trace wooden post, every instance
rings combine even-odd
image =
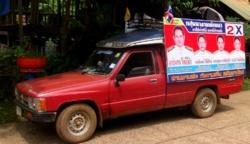
[[[14,23],[13,17],[15,16],[14,13],[14,5],[13,7],[14,3],[13,1],[14,0],[10,1],[10,6],[11,12],[9,14],[8,19],[8,23],[9,25],[13,25]]]
[[[39,1],[37,0],[31,0],[31,16],[32,24],[36,24],[34,25],[38,24],[38,17],[39,13],[38,15],[39,10],[38,12]]]
[[[77,0],[75,2],[75,14],[77,20],[79,17],[80,3],[80,2],[81,1]]]
[[[71,4],[72,0],[67,0],[65,3],[65,7],[66,13],[64,17],[63,18],[63,23],[61,29],[61,50],[64,55],[67,51],[68,50],[67,45],[67,36],[69,31],[68,29],[68,25],[70,18],[70,12]]]
[[[22,16],[23,12],[22,7],[22,0],[18,0],[18,11],[19,25],[19,39],[20,45],[23,45],[24,43],[24,38],[23,25],[23,21]]]
[[[114,26],[115,26],[117,22],[116,22],[117,20],[116,16],[117,18],[117,13],[118,1],[116,1],[111,5],[113,5],[113,9],[112,13],[113,15],[112,22]]]
[[[62,14],[61,16],[61,0],[57,0],[57,7],[58,5],[57,12],[57,25],[60,25],[62,21],[61,18]]]

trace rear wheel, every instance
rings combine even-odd
[[[217,106],[217,98],[216,94],[212,89],[208,88],[203,88],[205,89],[202,89],[198,92],[194,101],[192,105],[192,111],[194,115],[198,117],[203,118],[209,117],[213,115],[215,110]]]
[[[87,140],[92,136],[95,131],[97,124],[97,119],[95,111],[89,106],[85,104],[77,104],[70,106],[63,110],[60,114],[56,122],[56,129],[59,136],[61,138],[65,141],[71,143],[77,143],[82,142]]]

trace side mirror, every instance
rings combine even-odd
[[[121,81],[125,81],[125,75],[123,74],[118,74],[116,77],[115,86],[118,87],[119,87],[119,82]]]

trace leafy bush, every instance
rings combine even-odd
[[[38,51],[38,49],[31,48],[29,47],[25,48],[25,47],[20,45],[16,45],[15,47],[14,45],[15,53],[15,57],[28,56],[42,56],[43,54],[42,53]]]
[[[250,80],[249,79],[245,79],[242,87],[242,90],[250,90]]]
[[[15,64],[16,60],[15,59],[15,55],[14,50],[10,49],[11,50],[8,50],[4,52],[0,53],[0,75],[6,75],[6,74],[10,75],[16,72],[16,68]]]
[[[79,65],[76,59],[73,59],[73,58],[69,56],[65,56],[58,54],[52,54],[54,55],[50,55],[46,58],[48,58],[48,62],[46,67],[45,70],[46,74],[49,75],[63,72],[71,70],[77,68]]]
[[[16,114],[14,102],[9,100],[4,100],[6,101],[0,101],[0,124],[13,122],[16,121]]]

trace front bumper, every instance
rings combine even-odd
[[[17,101],[16,100],[17,111],[17,115],[28,119],[29,120],[35,122],[48,123],[55,122],[56,118],[56,112],[37,112],[33,110],[21,103]]]

